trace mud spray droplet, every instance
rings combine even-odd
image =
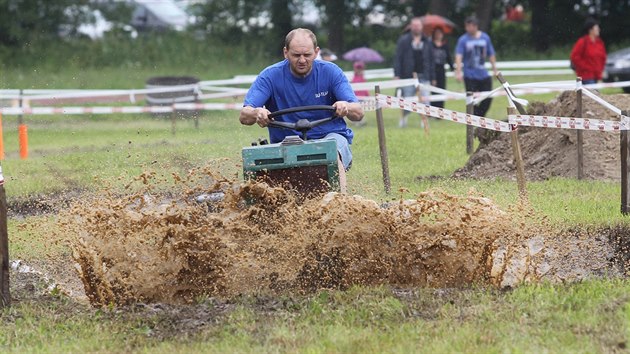
[[[135,302],[190,302],[202,295],[221,296],[262,292],[309,292],[324,288],[343,289],[355,284],[367,285],[388,284],[405,287],[416,286],[449,287],[478,283],[512,286],[550,274],[554,249],[542,235],[550,234],[541,223],[524,221],[532,214],[521,210],[502,211],[488,199],[473,193],[462,198],[437,191],[422,193],[415,199],[390,203],[384,207],[367,198],[334,193],[299,201],[288,191],[261,183],[245,183],[224,178],[208,168],[191,171],[187,176],[172,176],[169,186],[152,172],[144,172],[127,189],[138,191],[123,196],[104,193],[77,202],[59,216],[60,233],[70,243],[77,270],[91,303],[97,306]],[[195,196],[220,191],[226,196],[220,202],[209,205],[197,202]]]

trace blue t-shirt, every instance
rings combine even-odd
[[[456,54],[462,55],[463,69],[464,77],[477,80],[481,80],[489,77],[488,72],[484,65],[487,59],[496,54],[489,36],[485,32],[481,32],[480,38],[475,38],[466,33],[459,38],[456,47]]]
[[[291,72],[289,63],[286,59],[264,69],[258,76],[247,92],[244,102],[244,106],[261,107],[265,106],[271,112],[289,108],[311,105],[331,105],[337,101],[359,102],[342,70],[334,63],[318,60],[313,61],[312,71],[304,78],[295,77]],[[320,139],[331,133],[337,133],[345,137],[351,145],[354,133],[347,126],[343,117],[338,117],[312,129],[307,134],[307,139]],[[277,121],[294,122],[300,119],[316,120],[332,116],[335,112],[327,111],[305,111],[280,116],[275,118]],[[287,129],[269,127],[270,139],[272,143],[281,142],[287,135],[301,135],[299,132]]]

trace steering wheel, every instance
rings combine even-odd
[[[307,119],[300,119],[293,123],[271,120],[268,125],[269,127],[289,129],[299,131],[302,135],[302,140],[307,140],[307,132],[311,129],[330,121],[336,117],[335,115],[329,116],[331,117],[310,121]],[[279,116],[286,114],[307,111],[323,110],[335,112],[335,107],[327,105],[311,105],[309,106],[302,106],[285,109],[273,112],[267,116],[272,119]]]

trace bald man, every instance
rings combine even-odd
[[[344,117],[351,121],[360,121],[364,116],[364,112],[348,80],[341,69],[333,63],[321,60],[315,60],[320,51],[315,34],[307,29],[297,28],[287,34],[283,51],[285,59],[264,69],[258,76],[248,91],[240,115],[240,122],[245,125],[257,124],[261,127],[267,127],[270,121],[269,115],[271,112],[299,106],[318,105],[330,105],[334,107],[337,118],[310,130],[307,134],[307,139],[334,139],[337,144],[341,191],[345,193],[345,173],[350,167],[352,160],[351,146],[353,138],[353,132],[346,124]],[[281,142],[287,135],[300,135],[299,132],[287,129],[268,127],[271,143]],[[296,113],[274,118],[281,121],[294,122],[305,117],[305,113]],[[328,117],[331,113],[324,111],[308,112],[308,120],[316,120]]]

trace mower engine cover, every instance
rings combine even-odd
[[[336,142],[332,140],[313,140],[303,141],[299,136],[289,136],[279,143],[242,148],[244,180],[262,180],[273,186],[288,187],[295,190],[301,195],[307,195],[339,190],[339,174],[337,162],[337,155]]]

